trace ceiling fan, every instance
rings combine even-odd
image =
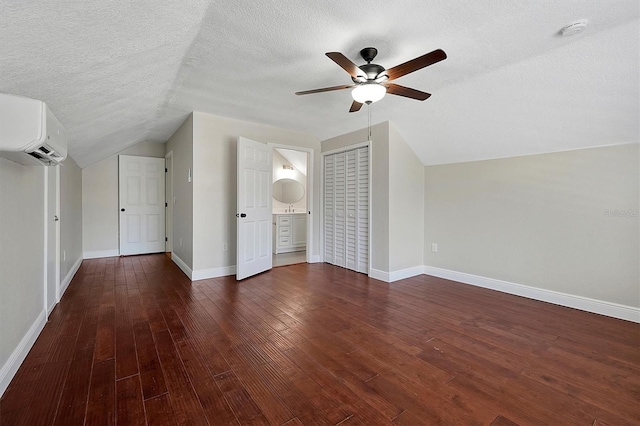
[[[295,95],[302,95],[353,88],[352,92],[353,102],[349,112],[359,111],[364,103],[370,104],[383,98],[386,93],[423,101],[429,98],[431,94],[396,84],[391,81],[418,70],[448,58],[444,50],[438,49],[391,68],[387,69],[372,62],[378,52],[375,47],[366,47],[359,52],[362,57],[367,63],[360,66],[355,64],[340,52],[331,52],[325,53],[328,57],[350,74],[354,84],[328,87],[318,89],[296,92]]]

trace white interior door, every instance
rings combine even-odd
[[[45,306],[47,315],[52,311],[58,301],[59,295],[59,223],[59,166],[45,167],[46,191],[46,214],[45,218],[46,222],[46,267]]]
[[[236,279],[240,280],[272,268],[272,155],[271,148],[265,144],[241,137],[239,137],[237,147],[237,230]]]
[[[126,255],[165,252],[165,158],[160,158],[119,155],[119,173],[120,245],[120,255]]]

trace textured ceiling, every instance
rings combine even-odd
[[[639,6],[637,0],[487,1],[367,1],[365,8],[360,3],[332,0],[315,2],[254,0],[250,2],[190,0],[96,0],[58,1],[6,0],[0,1],[0,91],[45,100],[70,133],[70,154],[82,168],[143,140],[165,142],[193,109],[199,111],[308,132],[322,140],[367,126],[367,110],[349,114],[350,94],[347,90],[298,97],[294,91],[351,83],[349,76],[323,53],[338,50],[360,65],[357,51],[366,46],[378,47],[376,62],[388,68],[440,47],[447,52],[449,59],[396,80],[401,84],[434,94],[425,103],[390,95],[371,107],[372,123],[391,120],[425,165],[532,154],[639,141]],[[560,28],[580,18],[590,21],[586,32],[566,39],[557,35]]]

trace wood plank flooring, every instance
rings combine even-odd
[[[426,276],[387,284],[344,269],[324,264],[301,264],[278,268],[239,283],[232,277],[190,282],[165,255],[85,260],[81,268],[0,402],[0,425],[221,425],[226,424],[317,425],[436,424],[459,425],[613,425],[640,424],[640,325]]]

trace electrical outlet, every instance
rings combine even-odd
[[[222,247],[223,251],[227,251],[228,249],[228,244],[225,242],[224,242]]]
[[[438,251],[438,247],[437,243],[432,243],[431,248],[431,249],[433,252],[437,252]]]

